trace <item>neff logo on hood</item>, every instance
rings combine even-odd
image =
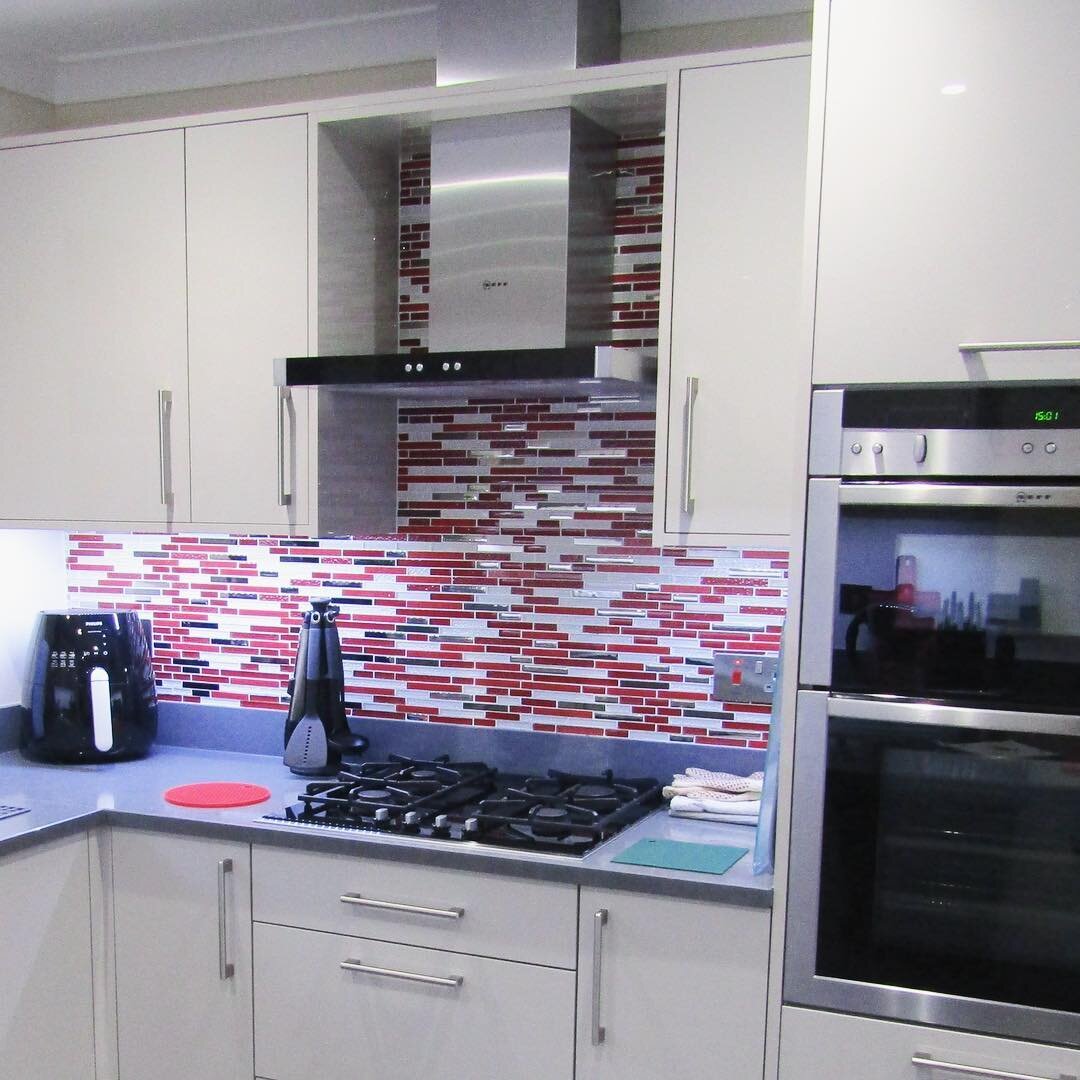
[[[1018,491],[1014,499],[1018,503],[1024,504],[1032,502],[1045,501],[1051,501],[1053,497],[1051,493]]]
[[[482,283],[482,287],[484,291],[489,291],[495,289],[507,288],[510,283],[506,280],[501,280],[485,279]]]

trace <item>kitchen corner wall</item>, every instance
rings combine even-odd
[[[776,653],[788,597],[788,552],[776,549],[656,549],[650,545],[655,417],[652,399],[628,396],[542,401],[515,399],[403,404],[399,416],[399,537],[310,540],[249,536],[71,534],[66,561],[71,604],[138,609],[154,622],[155,662],[162,701],[285,709],[300,620],[310,598],[330,598],[338,605],[350,715],[600,737],[762,748],[768,734],[768,708],[710,700],[713,651]],[[611,339],[620,344],[656,344],[663,139],[656,136],[624,140],[620,146]],[[423,147],[409,149],[401,165],[400,349],[423,350],[427,340],[427,159]]]

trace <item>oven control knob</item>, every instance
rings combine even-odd
[[[1056,452],[1057,448],[1057,444],[1054,442],[1048,442],[1045,447],[1046,453],[1052,454]]]
[[[880,442],[873,443],[871,448],[872,452],[876,455],[882,455],[884,447]]]
[[[854,442],[851,447],[851,452],[856,455],[861,454],[863,448],[860,442]]]
[[[924,434],[918,434],[914,436],[913,455],[915,463],[925,463],[927,455],[927,436]]]
[[[1024,454],[1029,454],[1033,452],[1034,448],[1033,444],[1029,442],[1022,443],[1021,449]]]

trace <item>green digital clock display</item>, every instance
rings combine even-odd
[[[1061,420],[1061,411],[1052,409],[1036,409],[1033,415],[1035,423],[1054,423]]]

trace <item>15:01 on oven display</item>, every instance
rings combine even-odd
[[[1033,413],[1033,419],[1036,424],[1051,424],[1060,422],[1062,418],[1061,410],[1053,409],[1036,409]]]

